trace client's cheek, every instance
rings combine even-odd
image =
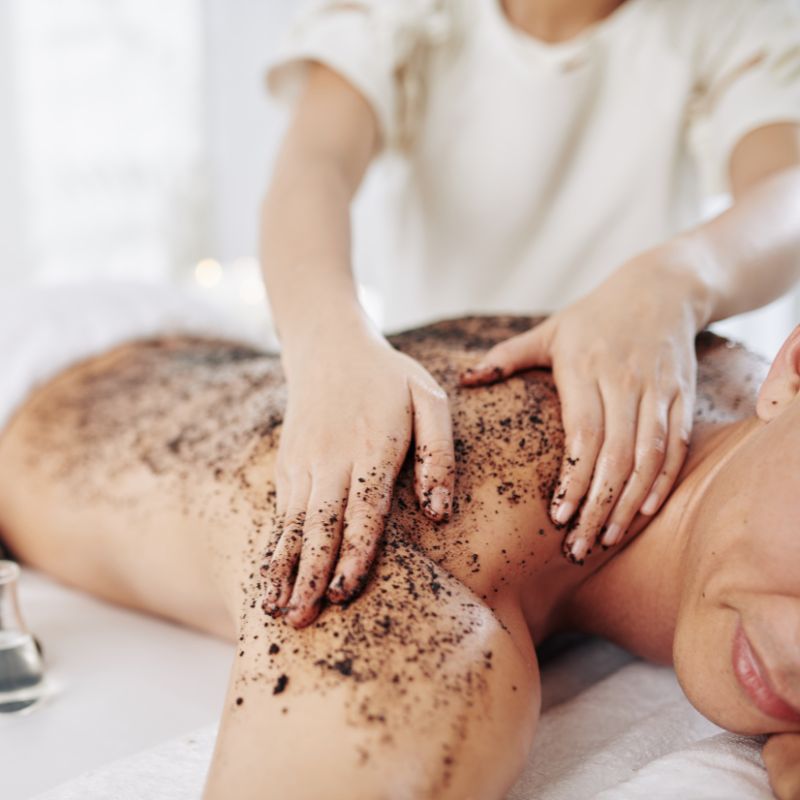
[[[728,614],[714,613],[701,606],[680,614],[676,628],[673,646],[673,661],[678,682],[686,697],[696,710],[712,722],[728,730],[743,733],[758,732],[748,730],[756,721],[737,695],[735,678],[732,671],[730,641],[726,640],[725,632],[729,626]]]

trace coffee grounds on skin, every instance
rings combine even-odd
[[[531,318],[473,318],[446,322],[393,337],[391,342],[426,366],[450,395],[456,451],[456,488],[448,524],[436,523],[419,508],[414,490],[414,451],[406,458],[394,492],[376,565],[363,579],[367,592],[346,607],[326,605],[314,625],[300,632],[261,613],[260,600],[267,588],[259,567],[270,560],[276,544],[275,486],[252,478],[260,459],[277,444],[287,394],[278,358],[226,343],[192,339],[167,339],[128,347],[108,371],[101,362],[50,389],[48,402],[34,407],[36,418],[29,456],[74,490],[75,501],[108,504],[126,513],[139,507],[141,486],[123,479],[130,474],[150,474],[161,489],[156,497],[178,497],[186,515],[208,525],[242,524],[248,527],[241,619],[243,668],[235,683],[240,699],[250,684],[266,685],[282,697],[281,713],[290,713],[292,697],[299,691],[324,692],[344,684],[354,687],[348,710],[349,723],[374,731],[371,748],[391,747],[391,729],[416,718],[418,699],[415,688],[422,681],[436,681],[435,708],[450,720],[451,733],[441,745],[444,782],[458,765],[460,746],[470,726],[466,714],[452,714],[448,708],[473,708],[484,696],[492,659],[485,655],[457,674],[446,670],[454,655],[473,641],[485,609],[478,602],[459,602],[450,613],[441,611],[454,601],[454,574],[489,605],[508,583],[507,573],[537,570],[553,549],[555,527],[496,531],[498,519],[521,519],[534,502],[549,505],[557,485],[563,453],[563,432],[556,390],[548,370],[532,370],[503,383],[472,389],[459,386],[459,371],[492,345],[531,327]],[[697,339],[701,360],[696,420],[746,414],[741,396],[726,396],[720,377],[730,371],[728,346],[710,335]],[[357,480],[364,490],[382,491],[384,465],[376,464]],[[302,688],[291,674],[300,661],[315,668],[313,685]],[[219,512],[213,497],[228,497],[231,483],[237,488],[226,516]],[[197,496],[198,477],[204,473],[216,488],[208,498]],[[752,381],[758,380],[764,364],[753,362]],[[421,624],[431,633],[420,638]]]

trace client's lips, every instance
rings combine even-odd
[[[773,689],[770,683],[765,669],[752,648],[740,622],[737,626],[733,644],[732,660],[734,672],[741,686],[760,711],[767,715],[777,719],[792,722],[800,722],[800,712],[782,699]]]

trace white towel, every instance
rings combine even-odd
[[[544,710],[534,746],[524,772],[506,800],[739,800],[769,800],[772,796],[760,753],[762,739],[736,736],[722,731],[695,711],[683,696],[672,669],[644,663],[599,640],[588,640],[550,662],[543,669]],[[34,800],[142,800],[156,796],[162,800],[198,800],[213,747],[216,726],[209,726],[158,747],[108,765],[39,796]]]
[[[274,340],[257,342],[251,329],[227,316],[193,292],[172,287],[139,283],[95,282],[63,286],[2,289],[0,296],[0,375],[3,379],[0,394],[0,431],[31,390],[77,362],[108,350],[124,342],[159,335],[182,334],[215,336],[235,339],[268,348],[275,346]]]

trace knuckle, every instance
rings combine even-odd
[[[420,393],[420,399],[426,402],[433,404],[448,403],[448,395],[441,385],[426,372],[424,376],[415,380],[415,384]]]
[[[617,445],[608,449],[601,457],[601,466],[603,470],[615,475],[630,469],[631,465],[631,454],[628,448],[620,445]]]
[[[299,595],[311,599],[325,590],[326,576],[318,565],[313,565],[306,563],[301,566],[295,586],[295,592]]]
[[[662,436],[658,436],[644,443],[637,447],[636,456],[636,469],[642,469],[650,468],[653,464],[662,460],[667,448],[666,438]]]
[[[437,382],[433,381],[427,390],[430,400],[433,404],[448,405],[449,402],[447,393]]]
[[[305,512],[301,511],[287,516],[283,524],[280,548],[286,550],[298,547],[304,534],[305,520]]]
[[[582,360],[587,363],[594,364],[607,358],[613,358],[612,348],[607,338],[601,336],[593,338],[590,344],[583,352]]]
[[[606,357],[605,345],[597,344],[587,350],[582,352],[571,355],[575,369],[579,375],[586,376],[593,375],[595,371],[596,365]]]
[[[387,514],[392,500],[393,480],[380,480],[370,480],[369,482],[359,483],[359,488],[355,491],[355,496],[348,505],[347,512],[348,518],[352,518],[353,514],[362,516],[366,513],[373,514]]]
[[[579,527],[584,537],[588,539],[590,542],[594,542],[598,535],[602,522],[596,515],[587,515],[587,517],[579,523]]]
[[[288,554],[275,557],[270,563],[266,577],[271,584],[276,585],[283,582],[292,572],[296,563],[297,559]]]
[[[307,520],[303,527],[303,537],[306,542],[323,538],[325,531],[323,519],[319,515],[314,515]]]
[[[577,505],[586,494],[587,486],[587,481],[571,479],[564,487],[559,489],[556,494],[556,499],[569,501]]]
[[[666,451],[667,445],[667,441],[665,433],[661,433],[654,436],[647,449],[647,452],[656,456],[663,456]]]
[[[348,508],[347,517],[347,539],[352,543],[354,539],[364,536],[370,537],[378,535],[382,527],[388,509],[384,509],[383,504],[379,507],[366,502],[360,502]]]
[[[285,480],[288,485],[295,486],[300,486],[307,480],[308,474],[305,469],[299,467],[294,464],[290,464],[285,467]]]
[[[340,561],[346,561],[351,564],[356,572],[367,570],[371,562],[377,543],[378,537],[374,535],[362,532],[358,537],[347,538],[343,541],[340,553]]]
[[[636,365],[630,364],[626,364],[621,370],[616,381],[621,389],[627,393],[631,393],[638,389],[642,383],[642,378],[641,371]]]
[[[428,469],[447,469],[454,466],[455,460],[451,444],[449,440],[442,440],[423,447],[420,453],[423,470]]]
[[[576,450],[595,445],[599,440],[602,433],[602,428],[594,419],[589,416],[584,414],[579,416],[574,422],[571,430],[566,433],[567,445]]]
[[[670,444],[670,448],[675,455],[675,458],[682,461],[686,450],[689,446],[690,442],[690,434],[685,428],[679,428],[675,433]]]

